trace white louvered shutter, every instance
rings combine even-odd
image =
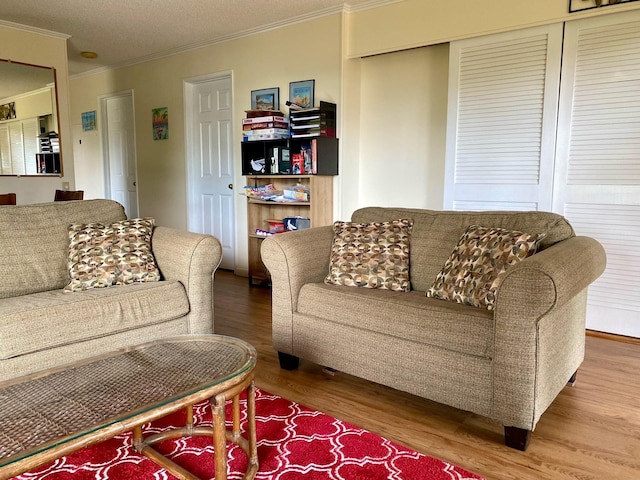
[[[444,208],[457,210],[550,210],[552,198],[553,166],[562,39],[562,24],[546,26],[450,43],[450,62]]]
[[[12,174],[11,155],[11,149],[8,125],[0,125],[0,172],[4,175],[8,175]]]
[[[640,338],[640,10],[570,22],[566,24],[559,116],[556,160],[557,166],[553,209],[567,217],[578,234],[594,237],[602,243],[607,253],[607,267],[605,272],[589,289],[587,328]]]
[[[22,121],[24,156],[25,165],[24,166],[24,173],[28,175],[38,174],[36,159],[36,155],[38,152],[38,139],[39,127],[37,118],[33,118]]]
[[[11,163],[12,173],[15,175],[20,175],[24,174],[24,150],[23,146],[22,121],[16,121],[8,124],[11,149]]]

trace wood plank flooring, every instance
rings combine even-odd
[[[333,376],[323,372],[322,367],[303,360],[299,369],[291,372],[280,369],[271,342],[271,292],[269,288],[249,286],[248,279],[220,269],[216,274],[214,294],[216,333],[239,337],[255,345],[259,355],[255,381],[259,388],[339,418],[421,452],[461,466],[492,480],[610,480],[640,480],[640,344],[620,342],[588,335],[585,362],[578,372],[577,382],[574,387],[566,387],[539,421],[526,453],[504,447],[502,426],[480,416],[442,405],[338,372]]]

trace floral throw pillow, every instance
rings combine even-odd
[[[69,228],[69,248],[68,267],[70,282],[64,289],[67,293],[117,285],[123,285],[140,282],[160,281],[160,274],[151,250],[151,238],[154,222],[152,218],[119,221],[107,226],[100,224],[72,224]]]
[[[530,234],[498,228],[492,228],[475,225],[470,225],[461,237],[457,245],[434,281],[432,287],[426,292],[425,296],[493,310],[495,305],[497,290],[501,280],[500,275],[511,266],[535,253],[539,242],[546,234]]]
[[[325,283],[338,285],[385,289],[404,292],[410,290],[409,257],[410,235],[413,223],[411,219],[401,219],[388,222],[378,222],[362,224],[347,222],[335,222],[333,243],[331,253],[329,273],[325,279]]]

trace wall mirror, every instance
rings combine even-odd
[[[20,176],[25,175],[62,175],[62,168],[58,122],[58,110],[55,68],[32,65],[0,59],[0,175]]]

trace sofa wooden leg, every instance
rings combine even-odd
[[[570,378],[567,383],[568,383],[568,385],[573,387],[575,385],[577,374],[577,370]]]
[[[299,366],[299,357],[294,356],[283,352],[278,352],[279,361],[281,369],[290,370],[296,370]]]
[[[522,428],[506,426],[504,427],[505,437],[505,445],[512,448],[522,451],[526,450],[530,440],[531,435],[531,431]]]

